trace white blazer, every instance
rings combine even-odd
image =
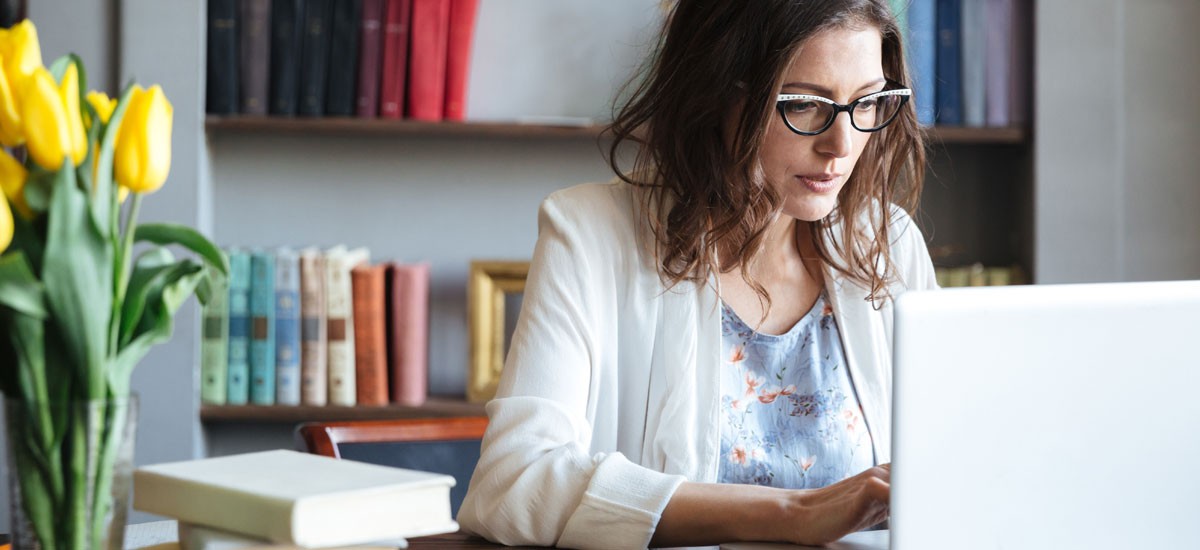
[[[713,483],[717,479],[719,446],[720,311],[715,276],[708,285],[682,283],[667,291],[659,277],[650,230],[641,214],[641,189],[615,179],[612,183],[580,185],[554,193],[543,202],[539,213],[539,234],[522,307],[496,398],[486,406],[490,422],[458,520],[465,529],[499,543],[588,548],[646,548],[661,514],[677,486],[685,480]],[[866,297],[869,291],[826,271],[825,278],[849,367],[879,462],[890,462],[892,301],[876,311]],[[891,256],[901,280],[891,288],[894,297],[907,289],[936,288],[933,268],[921,233],[901,209],[895,208]]]

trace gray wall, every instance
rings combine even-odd
[[[1186,96],[1200,86],[1200,64],[1194,56],[1200,49],[1200,37],[1193,28],[1200,19],[1200,3],[1193,0],[1056,0],[1038,2],[1036,98],[1036,277],[1042,283],[1190,279],[1200,278],[1200,166],[1200,104]]]

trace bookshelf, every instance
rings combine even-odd
[[[200,410],[200,419],[207,424],[251,422],[266,423],[286,423],[290,424],[313,421],[381,420],[394,419],[440,417],[485,416],[484,404],[468,403],[462,397],[440,396],[429,398],[423,405],[414,407],[394,404],[380,407],[313,406],[203,405]]]

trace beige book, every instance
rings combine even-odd
[[[369,260],[369,254],[365,248],[350,250],[338,245],[325,253],[328,369],[328,403],[332,405],[351,406],[356,404],[355,354],[351,279],[350,271],[354,266]]]
[[[301,292],[301,404],[321,406],[328,402],[328,360],[326,324],[325,261],[321,251],[315,248],[306,248],[300,252]]]
[[[313,548],[353,545],[457,531],[458,526],[451,518],[449,492],[455,482],[451,476],[361,463],[286,450],[276,450],[140,467],[134,473],[134,509],[277,543]]]
[[[177,526],[179,550],[298,550],[305,547],[287,544],[274,543],[265,539],[253,537],[219,529],[185,522],[178,522]],[[404,549],[408,547],[407,541],[402,538],[389,541],[380,541],[364,545],[328,547],[307,550],[393,550]]]

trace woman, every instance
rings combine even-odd
[[[636,166],[611,184],[579,186],[552,194],[541,206],[537,246],[521,313],[496,399],[487,406],[490,424],[459,520],[465,528],[500,543],[592,548],[698,545],[745,539],[821,544],[886,520],[889,489],[891,299],[909,289],[935,288],[933,269],[922,237],[900,205],[912,206],[919,192],[925,156],[909,98],[899,34],[886,0],[680,0],[670,17],[649,73],[614,122],[613,165],[622,144],[637,144]]]

